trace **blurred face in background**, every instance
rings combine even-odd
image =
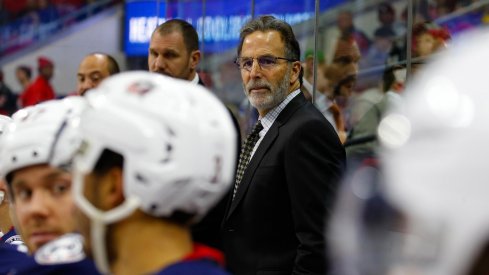
[[[16,78],[21,85],[23,85],[25,83],[30,81],[30,78],[24,70],[20,68],[17,68],[16,71],[15,76],[16,74]]]
[[[347,30],[353,26],[353,21],[352,14],[348,12],[342,12],[338,15],[337,22],[338,28],[343,31]]]
[[[360,54],[357,44],[353,41],[352,42],[339,39],[333,60],[333,61],[326,69],[324,73],[329,82],[330,88],[334,91],[335,95],[348,96],[352,93],[356,80],[359,68]]]
[[[39,71],[40,75],[44,77],[45,79],[49,81],[52,78],[54,74],[54,67],[50,65],[46,65],[39,69]]]
[[[419,35],[415,38],[416,40],[416,52],[417,56],[427,56],[435,52],[436,48],[437,42],[433,35],[429,34],[431,33],[426,32]]]
[[[84,58],[80,64],[77,75],[77,94],[82,95],[90,89],[96,88],[101,82],[104,79],[110,76],[109,66],[107,58],[103,55],[99,54],[93,54],[95,55],[90,55]]]

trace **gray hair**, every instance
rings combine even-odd
[[[242,28],[240,31],[240,39],[237,51],[238,56],[240,56],[244,40],[248,35],[254,32],[259,31],[263,32],[270,31],[275,31],[279,32],[285,47],[285,58],[291,59],[296,61],[300,61],[300,47],[298,42],[290,25],[287,23],[270,15],[265,15],[257,18],[249,20]],[[303,69],[301,69],[299,80],[302,85],[302,81]]]

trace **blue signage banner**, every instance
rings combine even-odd
[[[147,55],[150,37],[154,29],[160,24],[171,18],[180,18],[186,20],[196,28],[200,39],[204,38],[203,50],[208,53],[221,52],[236,46],[239,38],[239,31],[242,26],[251,16],[251,1],[247,0],[238,1],[220,0],[207,0],[205,7],[205,17],[201,0],[190,1],[149,1],[143,0],[141,1],[126,1],[125,8],[125,37],[124,46],[126,55],[131,56]],[[284,20],[293,25],[310,19],[314,16],[315,0],[277,0],[275,1],[256,1],[255,8],[255,14],[271,14]],[[320,1],[320,10],[323,11],[345,1],[343,0]]]

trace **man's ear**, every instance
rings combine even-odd
[[[294,61],[292,64],[292,70],[290,71],[291,75],[290,78],[290,85],[294,84],[297,80],[298,82],[299,76],[300,74],[302,69],[302,65],[301,65],[300,61]]]
[[[195,50],[191,52],[189,61],[190,65],[189,63],[190,68],[195,70],[197,67],[199,63],[201,58],[201,54],[200,50]]]
[[[106,183],[104,187],[104,192],[105,194],[103,199],[108,203],[109,209],[113,208],[123,203],[124,199],[123,178],[123,172],[121,168],[117,167],[112,167],[105,176]]]

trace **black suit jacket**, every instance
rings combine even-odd
[[[191,229],[192,233],[192,237],[194,242],[204,244],[222,250],[220,231],[221,224],[227,204],[229,192],[225,197],[221,198],[217,204],[212,208],[208,212],[199,223],[193,225]],[[233,121],[237,136],[237,145],[236,149],[237,153],[237,158],[239,158],[239,154],[241,146],[241,137],[239,124],[236,118],[230,109],[226,106]],[[200,77],[199,78],[198,84],[205,87],[205,85]],[[237,166],[237,159],[236,164]]]
[[[334,129],[319,111],[300,94],[289,102],[264,137],[244,173],[241,183],[234,200],[230,200],[223,223],[223,246],[230,272],[238,275],[245,274],[325,274],[327,267],[325,251],[325,221],[332,207],[339,180],[344,170],[345,152]]]

